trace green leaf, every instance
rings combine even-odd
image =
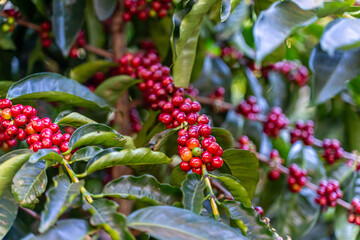
[[[347,86],[348,91],[352,97],[352,98],[357,105],[360,106],[360,76],[358,77],[357,77],[348,82],[347,83],[346,88]]]
[[[170,178],[170,184],[174,186],[180,187],[182,183],[186,178],[187,177],[187,173],[181,170],[180,166],[178,164],[172,171]]]
[[[320,7],[322,7],[324,3],[324,0],[305,0],[307,1],[299,0],[291,0],[295,3],[301,8],[305,10],[309,10],[314,9]]]
[[[10,185],[13,179],[13,178],[22,166],[29,158],[32,152],[31,150],[19,149],[20,150],[15,150],[0,157],[0,199]]]
[[[52,6],[53,14],[51,19],[52,25],[52,31],[54,35],[56,42],[61,51],[64,56],[67,56],[81,28],[84,18],[84,12],[86,5],[85,0],[68,1],[64,0],[54,0]]]
[[[48,164],[53,165],[55,165],[61,163],[63,159],[63,157],[55,151],[50,149],[41,149],[37,152],[32,154],[29,160],[29,162],[34,164],[35,163],[41,160],[45,160],[49,162]]]
[[[238,239],[236,240],[246,239],[240,232],[222,223],[209,218],[198,215],[188,210],[166,206],[155,206],[138,210],[129,215],[127,219],[128,223],[128,227],[146,232],[152,236],[161,240],[170,239],[174,240],[195,239],[203,240],[208,239]]]
[[[99,107],[101,108],[108,107],[108,104],[101,98],[97,96],[84,86],[71,79],[66,78],[61,75],[54,73],[37,73],[28,76],[18,81],[10,87],[7,96],[8,99],[13,100],[39,100],[50,101],[63,102],[69,105],[85,107]]]
[[[225,151],[222,157],[226,165],[229,169],[229,172],[240,181],[242,186],[246,189],[249,195],[250,199],[252,199],[254,195],[257,184],[259,180],[259,175],[258,170],[259,162],[255,155],[248,151],[236,149],[230,149]]]
[[[120,198],[134,200],[139,200],[146,203],[154,205],[172,205],[176,202],[180,202],[181,200],[182,194],[179,188],[166,184],[159,183],[156,178],[150,175],[143,175],[138,177],[129,175],[127,176],[123,176],[110,182],[106,184],[103,190],[102,195],[106,197]]]
[[[176,35],[176,31],[174,28],[172,39],[173,43],[173,51],[175,59],[173,69],[174,82],[177,87],[182,87],[187,88],[190,81],[192,71],[195,60],[195,56],[197,44],[203,19],[206,14],[217,1],[215,0],[200,0],[192,5],[191,9],[184,17],[181,22],[179,30],[179,38],[175,41]],[[173,18],[174,22],[178,21],[178,16],[176,13]],[[175,11],[182,11],[184,10],[176,8],[178,9]]]
[[[346,50],[352,49],[360,46],[360,19],[336,19],[329,23],[325,29],[320,41],[321,46],[322,50],[326,51],[329,55],[333,55],[335,51],[339,49]],[[343,36],[340,38],[337,36]]]
[[[104,72],[108,71],[111,67],[113,67],[117,66],[117,64],[113,62],[102,60],[98,60],[94,61],[86,62],[73,68],[70,73],[70,78],[75,80],[78,82],[83,83],[90,79],[95,73],[100,72]]]
[[[110,127],[104,124],[92,123],[83,126],[75,130],[71,137],[69,141],[69,149],[73,150],[74,149],[82,146],[95,145],[100,145],[104,147],[120,147],[125,145],[126,141],[123,135],[122,135]]]
[[[16,200],[24,207],[29,208],[33,208],[39,201],[38,197],[39,197],[45,192],[47,184],[46,168],[46,164],[44,160],[43,161],[39,161],[35,163],[26,162],[17,173],[13,179],[12,188],[12,192]]]
[[[226,150],[230,148],[234,148],[235,144],[235,141],[230,131],[226,130],[226,129],[214,127],[213,129],[212,127],[212,131],[211,135],[213,135],[216,139],[217,143],[224,149],[222,150]]]
[[[3,195],[0,199],[0,239],[3,239],[12,226],[16,218],[18,210],[18,205],[13,196],[11,193],[10,188],[6,189]]]
[[[318,46],[313,49],[309,62],[309,65],[313,73],[312,80],[312,101],[317,104],[323,103],[333,97],[337,94],[344,88],[346,81],[350,80],[356,77],[360,74],[360,68],[357,67],[360,65],[360,49],[356,49],[347,51],[339,51],[335,52],[333,56],[329,56],[327,53],[322,50]]]
[[[148,19],[147,22],[149,25],[149,29],[151,38],[159,52],[160,55],[164,60],[167,56],[168,52],[170,48],[170,40],[172,28],[172,22],[170,17],[164,17],[166,18],[158,19]]]
[[[87,33],[87,40],[90,45],[98,47],[103,47],[103,46],[106,41],[106,35],[102,24],[97,18],[94,11],[93,7],[92,0],[86,0],[85,17]],[[95,59],[97,57],[93,56],[94,60]]]
[[[73,202],[80,192],[80,187],[84,184],[81,182],[75,183],[71,183],[66,175],[61,175],[53,178],[54,186],[49,189],[46,194],[46,202],[43,210],[41,214],[41,220],[39,228],[39,232],[43,233],[48,230],[67,209],[71,206]]]
[[[84,209],[88,211],[92,214],[90,221],[91,225],[96,226],[100,226],[109,234],[112,239],[117,240],[130,239],[134,239],[131,235],[126,228],[126,217],[120,213],[117,212],[118,207],[119,207],[117,203],[113,201],[106,199],[97,199],[91,204],[85,201]]]
[[[13,81],[0,81],[0,98],[5,98],[5,96],[6,96],[9,89],[14,83]]]
[[[89,147],[85,147],[78,150],[73,154],[71,158],[71,162],[70,163],[81,161],[83,161],[87,162],[94,156],[100,152],[104,150],[103,149],[99,147],[95,146],[87,146]]]
[[[231,12],[232,7],[231,5],[231,1],[229,0],[221,0],[221,5],[220,14],[221,22],[222,22],[226,21],[229,17]]]
[[[294,3],[289,1],[280,1],[273,4],[270,8],[266,10],[261,12],[254,26],[254,34],[256,49],[256,59],[261,62],[265,57],[271,53],[281,45],[292,32],[295,28],[306,26],[314,22],[317,18],[314,11],[306,11],[302,9]]]
[[[115,104],[118,99],[122,94],[123,92],[132,86],[141,82],[142,80],[135,79],[129,76],[123,75],[118,75],[105,80],[105,81],[100,84],[96,89],[94,93],[101,97],[111,104]]]
[[[259,239],[263,240],[272,239],[276,239],[274,233],[266,223],[260,220],[259,214],[252,208],[248,208],[244,207],[241,203],[233,201],[224,201],[223,204],[227,209],[230,215],[231,219],[237,220],[241,220],[247,228],[246,234],[243,234],[250,239]]]
[[[99,153],[92,158],[90,160],[87,165],[85,174],[87,175],[99,170],[119,165],[133,165],[156,164],[167,164],[173,160],[169,158],[161,152],[154,152],[147,148],[130,149],[126,149],[122,150],[121,148],[111,148],[103,151]]]
[[[53,228],[43,234],[39,235],[30,234],[26,237],[22,239],[24,240],[50,240],[65,239],[80,240],[87,239],[87,235],[91,229],[87,221],[82,219],[64,219],[66,220],[61,220],[57,221],[56,226],[56,228]]]
[[[334,225],[335,235],[337,239],[356,240],[359,233],[360,229],[356,224],[352,224],[348,222],[348,211],[342,207],[338,206],[335,211],[334,218],[335,225],[334,223]]]
[[[96,123],[96,122],[89,118],[85,116],[75,112],[73,112],[69,114],[64,116],[58,116],[54,122],[55,123],[59,125],[62,125],[71,126],[75,128],[81,127],[81,126],[92,123]]]
[[[199,177],[199,175],[195,173],[192,173],[187,175],[186,179],[182,182],[181,186],[181,190],[183,193],[183,198],[182,202],[185,209],[191,210],[193,212],[199,215],[201,211],[203,206],[204,196],[205,183],[204,179]]]
[[[109,0],[105,1],[101,0],[92,0],[93,2],[93,7],[97,16],[99,20],[103,21],[109,19],[107,18],[111,17],[115,9],[117,4],[117,0]]]
[[[173,129],[168,129],[159,133],[155,134],[150,140],[148,144],[145,146],[152,148],[156,151],[161,149],[162,147],[162,146],[166,145],[168,139],[180,129],[181,129],[181,126],[178,127]]]
[[[314,225],[317,221],[318,217],[320,213],[320,207],[314,201],[315,196],[316,198],[317,193],[307,188],[303,188],[298,194],[294,194],[289,191],[285,191],[282,196],[279,205],[278,215],[276,219],[277,230],[283,234],[290,235],[295,239],[299,239],[307,233]]]
[[[44,0],[31,0],[36,7],[37,9],[42,15],[47,16],[47,8],[45,3]]]
[[[238,180],[234,177],[230,175],[226,174],[222,174],[218,176],[214,176],[215,178],[219,180],[224,184],[226,189],[230,191],[233,196],[235,200],[241,202],[246,207],[252,207],[251,200],[247,191]]]
[[[322,7],[316,11],[317,16],[320,18],[325,17],[329,15],[336,14],[342,14],[347,11],[350,7],[349,3],[345,2],[337,1],[333,1],[335,2],[325,2],[323,6],[324,7]]]

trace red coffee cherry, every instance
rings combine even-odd
[[[319,187],[317,191],[318,196],[315,199],[315,203],[316,203],[323,207],[327,205],[327,206],[334,207],[336,206],[336,201],[337,199],[342,197],[342,192],[339,187],[340,187],[340,185],[338,181],[334,180],[330,180],[328,181],[324,180],[320,182]]]
[[[267,121],[264,124],[264,133],[268,135],[268,136],[277,137],[282,129],[288,126],[289,122],[289,121],[286,117],[282,112],[281,108],[277,107],[274,107],[269,114],[268,117]]]
[[[344,149],[340,147],[340,141],[339,141],[336,139],[331,139],[333,140],[328,139],[324,139],[323,141],[323,145],[324,151],[322,155],[322,156],[328,163],[329,164],[333,164],[334,162],[342,157],[344,153]]]

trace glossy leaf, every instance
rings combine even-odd
[[[12,226],[16,218],[18,210],[18,204],[11,193],[10,188],[6,189],[3,195],[0,199],[0,239],[3,239]]]
[[[92,214],[90,221],[91,225],[96,226],[100,226],[109,234],[112,239],[117,240],[130,239],[134,239],[131,235],[126,228],[126,217],[120,213],[117,212],[118,206],[116,202],[106,199],[97,199],[91,204],[85,201],[84,209],[88,211]]]
[[[292,31],[298,27],[306,26],[314,22],[317,18],[314,11],[306,11],[302,9],[294,3],[289,1],[281,1],[273,4],[270,8],[266,10],[261,12],[254,26],[254,34],[256,49],[256,59],[259,61],[264,60],[263,59],[281,45],[292,32]]]
[[[198,40],[203,19],[205,15],[217,1],[215,0],[200,0],[193,4],[190,11],[185,15],[181,21],[179,31],[179,37],[176,42],[173,43],[173,47],[174,55],[175,59],[173,69],[174,82],[177,87],[182,87],[187,88],[190,81],[192,71],[195,60],[195,54]],[[175,14],[174,16],[173,21],[177,21]],[[174,35],[173,38],[174,41]]]
[[[161,240],[170,239],[174,240],[195,239],[203,240],[208,239],[231,239],[236,240],[246,239],[240,232],[224,224],[207,217],[200,216],[188,210],[173,207],[163,206],[155,206],[138,210],[129,215],[127,219],[129,227],[137,230],[146,232],[152,236]]]
[[[205,183],[204,179],[200,177],[197,173],[192,173],[187,175],[186,179],[182,182],[181,186],[181,190],[183,193],[183,199],[182,201],[184,208],[189,210],[199,215],[201,211],[203,206],[204,196]]]
[[[305,0],[307,1],[299,0],[291,0],[294,2],[301,8],[305,10],[309,10],[317,8],[323,6],[324,2],[324,0]]]
[[[16,200],[24,207],[29,208],[33,208],[39,201],[38,197],[39,197],[45,192],[47,184],[46,167],[45,161],[43,160],[35,163],[26,162],[16,174],[13,180],[12,188],[12,192]]]
[[[92,76],[98,72],[105,72],[109,70],[109,68],[117,66],[117,64],[113,62],[102,60],[95,60],[97,61],[93,61],[87,62],[77,66],[71,70],[70,74],[70,78],[75,80],[78,82],[83,83],[90,79]]]
[[[329,53],[329,55],[333,55],[336,50],[340,49],[344,49],[346,50],[355,48],[360,46],[360,19],[336,19],[328,24],[321,38],[320,43],[323,50]],[[343,36],[340,38],[337,36]]]
[[[337,239],[356,240],[359,233],[360,229],[356,224],[352,224],[348,222],[348,211],[342,207],[341,208],[340,206],[336,208],[334,216],[335,226],[334,224],[335,235]]]
[[[82,219],[66,219],[64,220],[60,220],[56,222],[56,228],[53,228],[44,233],[39,235],[30,234],[26,237],[22,239],[24,240],[34,240],[65,239],[80,240],[85,239],[87,235],[91,229],[87,221]]]
[[[110,127],[104,124],[92,123],[83,126],[74,131],[69,141],[69,149],[74,149],[82,146],[95,145],[100,145],[104,147],[118,147],[122,146],[126,143],[126,139],[119,133]]]
[[[5,98],[7,94],[8,90],[14,83],[15,82],[9,81],[0,81],[0,98]]]
[[[156,134],[152,137],[147,145],[147,147],[153,148],[156,151],[160,150],[167,142],[168,139],[180,129],[181,129],[181,126],[178,127],[173,129],[168,129],[159,133]]]
[[[298,194],[294,194],[289,191],[285,191],[283,194],[280,202],[278,215],[276,219],[277,230],[283,234],[290,235],[295,239],[299,239],[307,233],[315,224],[320,213],[320,207],[313,201],[317,193],[307,188],[303,188]]]
[[[222,150],[226,150],[235,146],[235,141],[230,131],[226,130],[227,129],[213,127],[211,135],[213,135],[216,139],[217,143],[224,149]]]
[[[170,178],[170,184],[174,186],[180,187],[182,183],[186,178],[187,177],[187,173],[181,170],[180,166],[178,164],[172,171]]]
[[[111,17],[115,9],[117,4],[117,0],[110,0],[106,1],[100,0],[92,0],[93,2],[93,6],[95,10],[96,16],[97,16],[99,20],[103,21],[109,19],[107,18]]]
[[[13,179],[13,178],[25,162],[28,161],[32,151],[23,149],[18,149],[20,150],[15,150],[0,157],[0,198],[1,198],[10,185]]]
[[[275,239],[275,234],[265,222],[261,221],[258,213],[252,208],[248,208],[244,207],[241,203],[233,201],[224,201],[223,204],[227,209],[230,215],[231,219],[237,220],[241,220],[247,228],[245,236],[251,239],[260,239],[264,240],[269,239]]]
[[[166,58],[170,49],[170,39],[172,31],[172,22],[170,18],[171,17],[165,17],[161,19],[148,19],[147,22],[149,25],[149,31],[151,38],[159,52],[160,55],[163,59]]]
[[[123,176],[110,182],[106,184],[103,190],[102,195],[107,197],[120,198],[134,200],[138,200],[154,205],[172,205],[176,202],[180,202],[182,195],[180,189],[167,184],[163,184],[158,182],[153,176],[149,175],[143,175],[138,177],[129,175],[130,176]]]
[[[221,21],[222,22],[226,21],[229,17],[231,12],[231,1],[229,0],[222,0],[221,3],[220,17]]]
[[[76,112],[73,112],[64,116],[58,116],[54,122],[55,123],[59,125],[62,125],[71,126],[75,128],[81,127],[81,126],[92,123],[96,123],[96,122],[89,118],[83,115]]]
[[[82,161],[87,162],[94,156],[100,152],[104,150],[103,149],[99,147],[95,146],[87,146],[89,147],[85,147],[78,150],[72,155],[71,159],[71,163],[73,162]]]
[[[229,169],[229,172],[240,181],[242,186],[246,189],[249,195],[250,199],[252,199],[254,195],[257,184],[259,180],[259,175],[258,170],[259,162],[255,155],[248,151],[236,149],[229,149],[224,152],[222,157],[225,163]]]
[[[93,7],[92,0],[86,0],[85,16],[86,26],[87,40],[89,44],[90,45],[98,47],[103,47],[106,41],[106,35],[102,24],[97,18],[95,14],[95,11]],[[95,55],[92,59],[96,59]],[[89,58],[93,57],[90,54]]]
[[[41,220],[39,228],[39,232],[43,233],[48,230],[67,209],[71,206],[73,202],[80,192],[80,187],[84,184],[81,182],[75,183],[71,183],[66,175],[60,175],[53,178],[54,186],[49,189],[46,194],[46,202],[43,210],[41,214]]]
[[[141,80],[135,79],[129,76],[123,75],[119,75],[107,79],[99,85],[96,89],[94,93],[106,100],[111,104],[115,104],[118,99],[122,94],[123,92],[132,86],[136,84],[141,82]]]
[[[342,52],[339,51],[335,52],[333,56],[329,56],[327,53],[322,50],[321,50],[319,46],[313,49],[310,59],[309,65],[313,73],[312,81],[312,85],[313,91],[312,99],[314,103],[319,104],[324,102],[330,99],[340,92],[344,88],[346,81],[350,80],[356,77],[360,74],[360,70],[358,67],[360,63],[360,49],[356,49]]]
[[[35,163],[41,160],[45,160],[49,162],[50,165],[55,164],[61,163],[63,159],[63,157],[56,152],[56,151],[48,149],[41,149],[37,152],[32,154],[29,160],[29,162],[34,164]]]
[[[44,73],[38,73],[30,75],[18,81],[12,85],[8,92],[7,98],[11,100],[33,100],[56,101],[63,102],[69,105],[85,107],[99,107],[101,108],[108,107],[107,103],[102,99],[94,94],[86,87],[69,78],[66,78],[59,74],[46,72]]]
[[[227,174],[222,174],[218,176],[216,176],[216,179],[220,180],[225,186],[226,189],[230,191],[233,196],[235,200],[241,202],[246,207],[250,207],[252,206],[251,201],[249,197],[248,193],[246,190],[238,180],[232,176]]]
[[[329,2],[325,1],[323,6],[319,9],[316,12],[316,13],[319,18],[334,14],[342,14],[348,10],[352,4],[351,5],[348,3],[344,1],[337,1]]]
[[[58,46],[61,50],[64,56],[67,56],[81,28],[84,18],[84,12],[86,4],[85,0],[68,1],[64,0],[54,0],[52,4],[53,15],[51,19],[52,25],[52,31],[54,34],[55,39]]]
[[[156,164],[167,164],[173,161],[161,152],[154,152],[147,148],[129,149],[111,148],[103,151],[99,153],[89,160],[86,169],[86,173],[87,175],[99,170],[119,165],[133,165]]]

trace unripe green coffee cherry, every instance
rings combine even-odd
[[[192,152],[193,156],[194,156],[198,157],[201,156],[202,152],[203,152],[201,148],[200,147],[196,147],[192,149]]]

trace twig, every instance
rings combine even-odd
[[[35,30],[36,31],[40,32],[41,31],[41,27],[37,25],[27,21],[21,18],[17,19],[15,19],[18,25],[21,25]],[[4,11],[0,11],[0,16],[4,17],[5,18],[9,18],[10,16],[6,13]]]
[[[105,58],[112,59],[114,58],[113,53],[110,52],[100,48],[90,45],[89,46],[88,44],[84,46],[84,49],[89,52],[93,53],[97,55]]]
[[[211,185],[221,193],[223,194],[226,199],[230,200],[234,200],[234,199],[231,193],[218,182],[216,180],[212,179],[210,179]]]
[[[202,166],[203,176],[209,192],[210,196],[210,201],[213,213],[214,219],[218,221],[221,221],[221,219],[217,205],[215,199],[216,199],[214,194],[212,188],[209,175],[207,171],[206,166],[204,163]]]
[[[23,211],[27,213],[27,214],[31,216],[35,219],[40,221],[41,220],[41,216],[39,214],[32,210],[27,208],[22,207],[24,206],[19,205],[19,208]]]

